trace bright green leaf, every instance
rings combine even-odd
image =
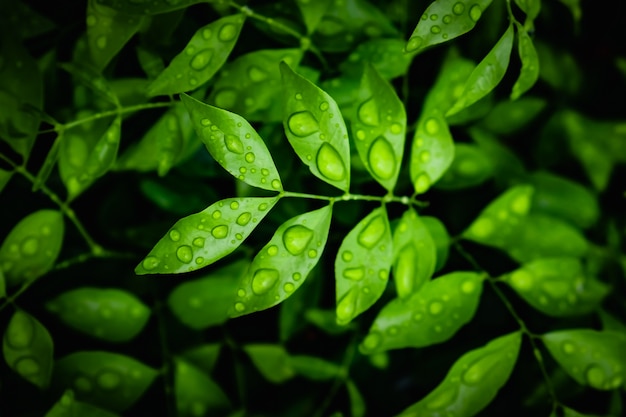
[[[13,227],[4,240],[0,249],[0,267],[4,272],[7,288],[33,281],[48,272],[52,267],[60,252],[63,240],[64,230],[63,216],[59,211],[51,210],[39,210],[25,217]]]
[[[89,404],[76,401],[74,393],[71,389],[67,389],[56,404],[46,413],[44,417],[73,417],[78,416],[101,417],[119,417],[119,415],[102,409]]]
[[[291,363],[289,356],[283,346],[266,344],[248,344],[243,347],[244,351],[247,353],[259,372],[269,381],[275,384],[282,383],[296,375]]]
[[[339,365],[317,357],[305,355],[294,355],[289,357],[289,362],[295,373],[311,380],[321,381],[330,380],[338,377],[343,373]]]
[[[285,132],[290,143],[304,164],[306,164],[315,176],[340,189],[347,192],[350,185],[350,151],[347,130],[340,111],[332,97],[309,81],[297,74],[283,61],[280,65],[284,90],[284,114],[283,123]]]
[[[534,47],[532,39],[524,28],[519,24],[517,25],[518,43],[518,52],[522,65],[520,74],[516,82],[513,87],[511,94],[511,99],[515,100],[531,88],[536,82],[539,77],[539,59],[536,51]]]
[[[97,0],[99,3],[115,9],[123,13],[129,14],[152,15],[164,13],[180,9],[186,8],[191,5],[199,3],[206,3],[207,0],[178,0],[174,1],[170,0],[153,0],[149,2],[142,0],[129,1],[127,0]],[[208,0],[209,3],[213,2],[215,0]]]
[[[368,354],[406,347],[423,347],[443,342],[449,339],[464,325],[472,319],[478,305],[482,291],[483,276],[473,272],[453,272],[427,282],[420,291],[405,299],[398,298],[391,301],[380,311],[366,337],[360,347],[361,351]]]
[[[413,57],[404,53],[404,40],[395,38],[375,38],[359,44],[348,57],[340,66],[341,71],[348,76],[361,77],[364,68],[368,63],[372,65],[383,79],[390,80],[406,74],[411,63]]]
[[[526,127],[545,109],[547,102],[545,99],[536,97],[526,96],[515,100],[504,100],[497,103],[485,118],[481,121],[481,125],[488,130],[496,134],[507,135],[514,133]]]
[[[172,59],[170,63],[156,79],[148,86],[147,93],[150,96],[165,95],[185,92],[190,90],[194,90],[208,81],[222,67],[236,43],[245,19],[243,14],[236,14],[230,16],[226,16],[198,29],[182,51]]]
[[[347,324],[358,315],[367,310],[379,299],[386,287],[393,258],[392,249],[392,238],[386,210],[384,206],[375,209],[358,223],[344,238],[338,251],[335,262],[336,304],[337,323],[343,325]]]
[[[362,395],[359,391],[355,383],[349,378],[346,382],[346,387],[349,397],[350,401],[351,417],[364,417],[367,410],[365,401]]]
[[[521,342],[521,335],[518,331],[492,340],[486,345],[468,352],[459,358],[453,365],[443,381],[423,399],[404,410],[398,417],[433,417],[451,414],[466,417],[474,416],[490,403],[497,394],[499,389],[506,383],[515,365],[518,355]]]
[[[196,270],[211,264],[229,254],[237,248],[254,229],[276,203],[280,197],[252,197],[248,198],[230,198],[219,201],[211,205],[202,211],[185,217],[176,222],[144,259],[135,269],[136,274],[178,273]]]
[[[320,259],[327,241],[332,213],[332,209],[330,205],[299,215],[288,220],[279,226],[271,239],[259,252],[255,257],[247,272],[240,282],[235,301],[230,310],[230,317],[236,317],[272,307],[287,298],[299,288]]]
[[[491,161],[484,151],[479,146],[471,144],[459,143],[454,145],[454,158],[449,168],[435,185],[436,188],[452,190],[465,188],[475,186],[481,184],[493,175],[493,167]]]
[[[268,190],[282,191],[282,183],[269,151],[261,138],[251,125],[242,117],[233,113],[203,103],[186,95],[181,95],[182,100],[190,113],[195,129],[214,159],[232,175],[250,185]]]
[[[114,342],[123,342],[131,340],[143,329],[150,315],[150,309],[136,297],[132,294],[126,291],[118,289],[102,289],[90,287],[83,287],[62,293],[46,304],[46,308],[59,317],[63,323],[75,329],[99,339]]]
[[[299,9],[306,27],[307,29],[307,34],[312,34],[315,30],[323,17],[326,13],[331,3],[331,0],[318,0],[314,1],[300,0],[295,1],[295,2]]]
[[[23,378],[42,389],[46,389],[49,385],[53,364],[53,341],[48,331],[40,322],[30,315],[18,309],[12,317],[6,328],[3,340],[3,350],[4,358],[9,367]]]
[[[174,393],[176,400],[177,415],[181,417],[194,417],[206,415],[222,415],[231,408],[230,401],[223,391],[215,381],[206,374],[181,358],[175,356],[174,361],[175,366],[174,377]]]
[[[544,334],[542,339],[548,350],[553,357],[570,376],[580,384],[600,390],[612,390],[622,387],[626,378],[626,340],[626,336],[622,333],[607,331],[600,331],[589,329],[573,329],[556,331]]]
[[[422,216],[421,219],[422,223],[428,230],[429,234],[433,240],[436,248],[436,262],[435,271],[440,270],[445,264],[448,257],[450,244],[451,242],[450,237],[445,226],[438,218],[430,216]]]

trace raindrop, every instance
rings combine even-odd
[[[380,122],[379,117],[378,107],[376,102],[373,97],[364,102],[359,106],[357,115],[359,119],[363,124],[371,126],[378,126]]]
[[[221,211],[219,210],[215,210],[212,214],[212,218],[214,219],[218,219],[221,218]]]
[[[156,257],[152,256],[148,256],[143,260],[142,264],[143,268],[149,271],[154,269],[158,266],[160,262]]]
[[[195,246],[200,248],[204,247],[205,242],[205,238],[200,237],[196,237],[198,238],[193,239],[192,243],[194,247]]]
[[[359,130],[356,131],[356,135],[357,139],[362,140],[364,140],[366,137],[366,135],[364,131],[359,129]]]
[[[298,100],[302,100],[303,97],[301,93],[296,93],[295,95],[295,99]]]
[[[102,35],[96,39],[96,46],[101,49],[107,48],[106,47],[107,43],[107,39],[106,36]]]
[[[255,154],[251,152],[247,152],[249,153],[246,153],[245,158],[246,162],[251,163],[253,163],[255,160]]]
[[[428,134],[433,135],[437,134],[439,132],[440,126],[439,122],[434,118],[430,118],[426,120],[424,125],[425,129]]]
[[[228,23],[222,26],[219,31],[218,36],[220,40],[225,42],[233,40],[237,35],[237,28],[234,24]]]
[[[516,290],[523,291],[527,291],[531,289],[534,285],[534,276],[529,272],[523,269],[519,269],[514,271],[510,276],[511,283]]]
[[[231,88],[224,88],[216,93],[215,98],[215,103],[218,107],[225,108],[230,108],[234,107],[237,101],[237,96],[238,94],[236,90]]]
[[[251,219],[251,213],[249,212],[244,212],[237,217],[236,223],[241,226],[246,226],[244,225],[248,224]]]
[[[314,232],[310,229],[301,225],[293,225],[285,231],[282,238],[284,246],[289,253],[295,256],[302,254],[310,242],[314,235]]]
[[[368,161],[373,174],[382,179],[385,180],[392,178],[396,167],[395,154],[391,144],[382,136],[380,136],[371,144],[368,155]]]
[[[348,268],[343,271],[343,276],[348,279],[356,281],[362,280],[364,278],[365,274],[365,268],[363,267],[357,267],[355,268]]]
[[[444,15],[443,20],[442,18],[443,23],[448,24],[452,22],[452,16],[448,15]]]
[[[568,341],[566,341],[562,343],[561,348],[564,353],[570,355],[574,353],[576,349],[574,344]]]
[[[461,286],[461,292],[465,294],[470,294],[474,292],[476,288],[476,287],[475,283],[471,280],[466,280]]]
[[[212,32],[210,28],[204,28],[201,33],[203,38],[206,40],[210,39],[212,35]]]
[[[409,40],[405,48],[407,53],[408,52],[412,52],[416,51],[420,48],[423,43],[423,41],[422,37],[418,36],[414,36],[409,39]]]
[[[295,281],[299,281],[302,277],[302,276],[299,272],[295,272],[292,276],[294,280]]]
[[[111,390],[117,388],[121,383],[121,376],[117,372],[109,371],[105,371],[98,375],[96,380],[98,385],[103,389],[107,390]]]
[[[310,249],[308,252],[309,259],[310,258],[315,258],[317,255],[317,251],[314,249]]]
[[[268,169],[262,168],[261,170],[261,174],[264,176],[270,175],[268,174],[270,173]]]
[[[438,15],[437,14],[434,14],[430,15],[430,20],[433,21],[437,20],[438,19]]]
[[[244,148],[243,144],[239,138],[239,137],[231,134],[227,134],[224,138],[224,141],[227,148],[230,151],[237,154],[243,154],[244,150]]]
[[[382,340],[382,336],[377,332],[370,332],[365,338],[363,342],[363,346],[365,349],[370,351],[375,349],[381,344]]]
[[[232,201],[229,206],[232,210],[237,210],[239,207],[239,203],[236,201]]]
[[[353,258],[353,253],[350,251],[345,251],[342,253],[342,257],[343,261],[348,262],[350,262]]]
[[[606,380],[606,375],[604,370],[600,366],[596,365],[591,365],[587,370],[585,374],[586,379],[590,386],[597,389],[604,389],[604,385]]]
[[[237,293],[238,297],[245,297],[246,295],[246,291],[242,288],[240,288]]]
[[[268,255],[273,256],[275,256],[278,252],[278,247],[275,245],[271,245],[273,246],[268,247],[267,251]]]
[[[319,171],[323,176],[332,181],[342,181],[346,176],[346,169],[340,155],[334,147],[327,143],[323,143],[319,149],[316,158],[316,164]]]
[[[417,259],[417,251],[414,245],[409,243],[402,247],[398,254],[396,262],[394,266],[394,278],[397,282],[402,284],[402,288],[406,288],[406,294],[411,293],[413,289],[415,270],[415,262]]]
[[[470,8],[469,15],[472,20],[476,22],[477,21],[479,20],[482,14],[482,10],[480,6],[477,3]]]
[[[358,294],[356,286],[347,292],[341,299],[338,303],[336,308],[336,312],[337,318],[339,322],[347,322],[355,315],[356,311],[356,306]]]
[[[464,11],[465,10],[465,6],[462,2],[459,2],[455,3],[452,9],[453,13],[457,15],[461,15]]]
[[[172,241],[176,242],[180,240],[181,235],[179,231],[175,229],[171,229],[169,233],[169,237]]]
[[[430,160],[431,156],[430,152],[425,150],[426,151],[422,151],[419,155],[419,158],[421,162],[426,163]]]
[[[97,19],[93,14],[92,16],[91,14],[87,16],[86,21],[87,26],[92,26],[96,25],[97,21]]]
[[[209,64],[212,58],[213,54],[213,50],[208,48],[200,51],[191,59],[190,64],[191,68],[198,71],[205,69]]]
[[[284,291],[288,293],[292,293],[295,289],[295,288],[294,284],[290,283],[285,283],[283,287]]]
[[[428,190],[429,189],[431,184],[429,176],[424,172],[422,172],[417,178],[414,185],[415,191],[419,194],[424,192]]]
[[[442,302],[438,301],[434,301],[429,304],[428,310],[430,314],[434,316],[439,315],[443,312],[444,308],[444,304]]]
[[[325,101],[323,101],[319,106],[319,107],[321,111],[325,111],[328,110],[329,106],[329,103]]]
[[[275,180],[272,180],[271,184],[274,189],[280,189],[282,185],[280,181],[277,179],[273,179]]]
[[[39,248],[39,242],[37,238],[33,237],[28,237],[22,242],[21,247],[21,251],[24,255],[31,256],[37,253],[37,252]]]
[[[367,225],[362,229],[357,238],[358,243],[368,249],[372,249],[382,238],[386,230],[386,225],[384,219],[382,215],[378,215],[369,221]]]
[[[401,125],[397,123],[393,123],[390,127],[390,129],[391,133],[396,134],[400,134],[402,131],[402,127]]]
[[[258,210],[260,211],[264,211],[267,210],[268,206],[268,204],[266,203],[262,203],[258,206]]]
[[[193,258],[193,252],[191,247],[187,245],[182,245],[177,249],[176,254],[177,257],[181,262],[186,263],[190,263]]]
[[[261,295],[266,293],[275,285],[278,280],[279,276],[279,272],[275,269],[267,269],[263,268],[265,269],[260,269],[255,272],[252,282],[252,288],[253,292],[257,295]]]
[[[530,200],[528,195],[520,195],[512,202],[511,206],[511,210],[515,213],[519,215],[526,215],[530,207]]]
[[[307,111],[303,111],[292,114],[289,118],[287,123],[290,131],[295,135],[299,137],[305,137],[319,131],[319,125],[317,121],[311,112]]]
[[[441,32],[441,28],[437,25],[433,25],[430,29],[431,33],[436,34],[440,33]]]
[[[235,303],[235,310],[238,312],[243,312],[245,309],[245,304],[240,302],[236,302],[238,303]]]
[[[266,79],[267,79],[268,75],[266,71],[258,67],[253,65],[248,68],[248,77],[254,82],[260,82]]]
[[[224,225],[219,225],[214,227],[211,231],[212,236],[218,239],[222,239],[227,237],[228,233],[228,226]]]

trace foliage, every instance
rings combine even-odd
[[[612,5],[596,6],[568,0],[294,0],[237,2],[224,0],[99,0],[46,2],[0,2],[0,310],[3,358],[0,368],[0,414],[62,416],[379,416],[624,415],[626,370],[626,225],[623,182],[626,158],[626,124],[623,113],[626,57],[619,33],[595,30],[595,21],[624,34]]]

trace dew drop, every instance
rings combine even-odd
[[[461,292],[465,294],[470,294],[474,292],[476,288],[476,284],[472,280],[468,280],[461,284]]]
[[[438,15],[437,14],[434,14],[430,15],[430,20],[432,21],[436,21],[438,19]]]
[[[314,249],[310,249],[307,254],[308,254],[309,258],[315,258],[317,255],[317,251]]]
[[[276,189],[280,189],[282,186],[281,182],[277,179],[275,179],[271,181],[272,188]]]
[[[244,289],[240,288],[239,290],[238,288],[237,296],[240,297],[245,297],[246,295],[246,291]]]
[[[122,381],[121,376],[117,372],[109,371],[104,371],[98,375],[96,380],[98,385],[105,390],[112,390],[116,388],[120,385]]]
[[[243,312],[245,309],[245,304],[240,302],[236,302],[238,303],[235,303],[235,310],[238,312]]]
[[[573,354],[576,350],[576,349],[574,344],[568,341],[566,341],[562,343],[561,348],[564,353],[569,355]]]
[[[363,124],[371,126],[378,126],[380,122],[379,119],[379,113],[377,104],[374,98],[372,97],[361,104],[358,109],[357,115],[359,119]]]
[[[516,198],[511,204],[511,210],[515,213],[522,216],[527,214],[530,207],[530,200],[528,195],[521,195]]]
[[[394,278],[398,283],[399,287],[403,289],[401,296],[407,295],[411,293],[413,289],[415,273],[415,262],[418,258],[417,254],[417,250],[413,244],[409,243],[400,248],[394,268]]]
[[[100,35],[96,40],[96,46],[101,49],[102,49],[106,48],[107,44],[107,39],[105,35]]]
[[[252,82],[260,82],[268,78],[268,73],[264,70],[257,66],[253,65],[248,68],[248,76]]]
[[[279,272],[275,269],[264,269],[258,269],[254,274],[252,282],[252,288],[253,292],[257,295],[262,295],[266,293],[275,285],[278,280],[279,276]]]
[[[228,226],[224,225],[219,225],[214,227],[211,231],[212,236],[216,238],[217,239],[222,239],[227,237],[228,233]]]
[[[480,6],[477,3],[470,8],[469,15],[472,20],[476,22],[477,21],[479,20],[482,14],[482,10]]]
[[[217,220],[217,219],[221,218],[222,213],[221,212],[220,210],[215,210],[212,214],[212,218]]]
[[[205,239],[201,237],[196,237],[198,238],[193,239],[192,243],[194,247],[195,246],[200,248],[204,247],[205,241]]]
[[[586,370],[585,375],[586,379],[590,386],[597,389],[604,389],[604,385],[606,380],[606,375],[604,370],[600,366],[596,365],[592,365]]]
[[[319,149],[316,158],[316,164],[319,171],[324,177],[332,181],[342,181],[346,176],[346,169],[341,157],[335,148],[331,145],[327,143],[323,143]]]
[[[262,203],[258,206],[258,210],[260,211],[264,211],[267,210],[268,206],[268,204],[266,203]]]
[[[324,101],[320,103],[319,107],[321,111],[325,111],[329,109],[329,103],[326,101]]]
[[[430,28],[430,32],[434,34],[437,34],[441,32],[441,28],[437,25],[434,25]]]
[[[363,342],[363,346],[366,350],[371,351],[375,349],[381,344],[382,340],[382,336],[377,332],[370,332],[365,338]]]
[[[434,135],[438,133],[440,129],[440,125],[438,121],[434,118],[430,118],[425,121],[425,122],[424,126],[427,133],[431,135]]]
[[[23,240],[20,248],[22,253],[27,256],[31,256],[36,254],[39,248],[39,242],[37,238],[33,237],[29,237]]]
[[[390,132],[394,134],[400,134],[402,131],[402,127],[401,125],[397,123],[393,123],[390,127]]]
[[[385,180],[392,178],[396,167],[395,153],[390,143],[383,136],[379,136],[372,144],[368,153],[368,161],[373,174],[382,179]]]
[[[414,36],[409,39],[409,40],[405,48],[407,53],[408,52],[412,52],[416,51],[420,48],[423,43],[423,38],[419,36]]]
[[[464,12],[465,8],[465,7],[464,3],[460,2],[456,2],[458,3],[455,3],[452,9],[453,13],[456,15],[460,15]]]
[[[169,234],[168,234],[170,239],[174,242],[176,242],[180,240],[181,235],[179,231],[175,229],[171,229],[173,230],[170,230]]]
[[[251,163],[253,163],[255,160],[255,154],[251,152],[247,152],[249,153],[246,153],[245,158],[246,162]]]
[[[442,302],[438,301],[434,301],[429,304],[428,309],[429,313],[434,316],[440,315],[443,311],[444,309],[444,305]]]
[[[285,231],[282,238],[285,249],[291,254],[295,256],[302,254],[309,244],[315,233],[310,229],[301,225],[293,225]]]
[[[295,99],[298,100],[302,100],[303,97],[301,93],[296,93],[295,95]]]
[[[271,245],[273,246],[268,247],[267,251],[268,255],[273,256],[275,256],[278,252],[278,247],[275,245]]]
[[[362,280],[365,276],[365,268],[363,267],[357,267],[355,268],[348,268],[344,270],[342,275],[346,278],[352,280],[357,281]]]
[[[364,140],[366,137],[366,135],[364,131],[360,129],[356,131],[356,138],[360,140]]]
[[[416,193],[420,194],[425,192],[426,191],[430,188],[431,182],[429,176],[425,172],[421,172],[423,173],[419,174],[415,181],[414,187],[416,192]]]
[[[342,258],[344,262],[350,262],[353,258],[353,254],[351,251],[347,251],[347,250],[342,253]]]
[[[302,277],[303,276],[299,273],[297,272],[292,275],[292,276],[294,280],[295,281],[299,281]]]
[[[176,254],[177,257],[181,262],[186,263],[190,263],[193,257],[193,252],[191,247],[187,245],[182,245],[177,249]]]
[[[195,70],[199,71],[205,69],[209,65],[213,55],[213,50],[208,48],[200,51],[191,59],[190,63],[190,67]]]
[[[218,35],[218,37],[220,40],[225,42],[233,40],[237,35],[237,27],[233,24],[229,23],[225,23],[220,29]]]
[[[369,221],[365,227],[361,230],[357,237],[357,240],[359,244],[368,249],[372,249],[382,238],[386,230],[386,225],[384,219],[382,215],[378,215]]]
[[[249,212],[244,212],[237,217],[236,223],[241,226],[246,226],[244,225],[248,224],[251,219],[251,213]]]
[[[211,38],[212,34],[212,32],[210,28],[204,28],[201,33],[203,38],[206,40],[208,40]]]
[[[295,288],[294,284],[290,283],[285,283],[283,287],[284,291],[288,293],[292,293],[295,289]]]
[[[307,111],[303,111],[292,114],[289,118],[287,123],[290,131],[295,135],[299,137],[305,137],[319,131],[319,125],[317,121],[311,112]]]
[[[233,108],[237,101],[237,96],[238,94],[236,90],[231,88],[225,88],[218,91],[215,96],[215,102],[218,107],[225,108]]]
[[[347,322],[351,320],[354,316],[356,312],[356,306],[358,294],[356,287],[349,290],[341,299],[338,303],[336,309],[337,320],[340,322]]]
[[[239,207],[239,202],[235,201],[232,201],[229,206],[232,210],[237,210]]]
[[[227,149],[232,152],[238,154],[243,154],[244,150],[244,148],[243,144],[239,138],[239,137],[231,134],[228,134],[224,136],[224,141]]]
[[[160,261],[156,257],[152,256],[148,256],[143,260],[142,264],[143,268],[149,271],[154,269],[159,265]]]

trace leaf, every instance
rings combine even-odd
[[[518,331],[492,340],[487,345],[467,352],[454,363],[443,381],[423,399],[404,410],[399,416],[407,417],[412,416],[424,417],[451,414],[467,417],[474,416],[490,403],[497,394],[498,390],[504,385],[510,376],[517,359],[521,342],[521,335]]]
[[[350,401],[351,417],[362,417],[366,415],[367,408],[363,397],[353,380],[349,379],[346,382],[346,387],[349,397]]]
[[[454,145],[454,158],[449,168],[439,180],[435,186],[437,188],[451,190],[462,189],[478,185],[484,182],[493,175],[493,167],[491,161],[484,151],[479,146],[471,144],[458,143]]]
[[[539,59],[536,51],[534,47],[532,39],[521,25],[517,24],[518,44],[518,52],[522,65],[520,74],[512,89],[511,96],[511,100],[516,100],[533,86],[539,78]]]
[[[479,147],[485,156],[489,159],[493,169],[493,176],[495,181],[505,187],[510,185],[519,183],[527,180],[524,166],[518,155],[513,152],[512,150],[501,144],[496,136],[482,129],[475,127],[470,127],[468,132],[472,139]]]
[[[295,376],[295,372],[292,366],[288,355],[283,346],[266,344],[247,344],[243,348],[250,358],[259,372],[270,382],[277,384],[285,382]]]
[[[540,68],[539,77],[551,87],[561,93],[568,95],[576,94],[581,88],[583,81],[583,76],[580,64],[569,50],[556,47],[556,45],[550,45],[535,39],[534,44],[540,63]],[[563,78],[562,74],[569,74]]]
[[[130,292],[114,288],[104,289],[89,287],[82,287],[74,290],[66,291],[45,304],[47,310],[58,316],[63,323],[79,331],[90,335],[98,339],[113,342],[124,342],[132,339],[139,334],[147,322],[150,314],[150,309]]]
[[[7,235],[0,247],[0,267],[4,273],[6,283],[8,288],[33,281],[50,271],[61,250],[64,232],[64,226],[62,214],[58,211],[52,210],[39,210],[25,217],[16,224]]]
[[[393,257],[392,250],[392,237],[385,207],[381,206],[375,209],[358,223],[344,238],[338,251],[335,262],[336,304],[337,323],[343,325],[347,324],[358,315],[367,310],[379,299],[386,287]]]
[[[327,241],[332,213],[332,209],[329,205],[319,209],[299,215],[288,220],[279,226],[271,239],[259,252],[255,257],[247,272],[240,281],[237,295],[229,313],[231,317],[236,317],[272,307],[287,298],[299,288],[320,259],[323,250]]]
[[[538,16],[541,9],[541,0],[515,0],[515,2],[520,9],[526,14],[526,21],[525,26],[530,29],[534,20]]]
[[[62,63],[58,66],[70,74],[71,74],[77,90],[79,86],[84,86],[109,103],[119,106],[120,105],[118,97],[116,96],[111,87],[111,83],[99,72],[92,66],[83,63]],[[86,42],[83,47],[87,48]],[[81,42],[77,45],[83,45]],[[76,59],[83,59],[81,57]]]
[[[3,190],[6,185],[10,180],[13,174],[13,171],[9,171],[2,169],[0,169],[0,192]]]
[[[364,165],[373,178],[390,192],[395,187],[402,163],[406,128],[406,114],[404,108],[393,87],[380,76],[372,66],[366,65],[357,97],[357,103],[355,112],[352,118],[351,129],[357,151]]]
[[[64,131],[59,131],[50,149],[47,154],[43,164],[42,165],[33,184],[32,189],[33,192],[38,190],[43,186],[48,179],[53,169],[57,162],[59,154],[60,149],[60,145],[63,140],[64,135]],[[0,185],[0,191],[2,188]]]
[[[595,414],[584,414],[576,411],[570,408],[563,406],[562,405],[563,413],[563,417],[601,417]],[[555,413],[551,414],[555,417],[559,416]]]
[[[368,334],[360,346],[361,352],[367,354],[408,347],[423,347],[444,342],[452,337],[460,328],[471,320],[479,303],[484,276],[473,272],[453,272],[427,282],[420,291],[413,293],[410,297],[403,299],[398,298],[391,301],[379,312]]]
[[[446,263],[448,257],[450,244],[450,237],[443,223],[438,218],[430,216],[421,216],[421,222],[428,230],[429,234],[433,240],[436,250],[436,262],[435,271],[440,270]]]
[[[216,382],[206,374],[180,357],[174,357],[174,393],[176,401],[176,405],[177,415],[181,417],[193,417],[203,415],[223,415],[223,413],[231,408],[230,400]]]
[[[180,93],[195,89],[207,82],[222,67],[236,43],[245,19],[243,14],[234,14],[217,20],[198,29],[182,51],[172,59],[170,63],[156,79],[148,86],[147,91],[148,96],[154,96]]]
[[[280,68],[282,76],[284,91],[284,114],[283,123],[285,132],[290,143],[304,164],[308,166],[313,175],[342,190],[348,192],[350,183],[350,153],[348,136],[346,127],[336,103],[329,95],[309,81],[297,74],[286,63],[281,63]]]
[[[214,159],[232,175],[250,185],[272,191],[282,191],[282,183],[270,153],[260,136],[245,119],[238,115],[203,103],[186,95],[180,95],[190,114],[196,131]]]
[[[404,53],[404,40],[397,38],[375,38],[358,44],[345,61],[340,64],[341,72],[349,76],[361,77],[364,69],[368,63],[372,65],[383,79],[390,80],[406,74],[412,61],[413,56]]]
[[[319,0],[315,1],[299,0],[295,2],[299,9],[309,35],[313,33],[330,6],[331,2],[330,0]]]
[[[248,266],[248,259],[243,259],[216,270],[199,279],[185,282],[177,286],[169,295],[168,304],[175,316],[184,324],[193,329],[203,329],[223,323],[228,319],[228,311],[234,299],[239,281],[245,273]]]
[[[545,99],[536,97],[527,96],[514,100],[505,100],[498,102],[481,122],[483,127],[493,133],[501,135],[507,135],[512,134],[527,127],[545,108],[548,102]]]
[[[182,353],[182,358],[187,362],[208,375],[212,372],[219,357],[221,345],[217,343],[207,343],[187,350]]]
[[[6,282],[3,270],[0,266],[0,299],[2,299],[6,297]]]
[[[427,227],[422,222],[414,209],[410,208],[404,212],[393,234],[393,277],[399,298],[405,298],[419,291],[431,277],[435,269],[436,261],[436,247]]]
[[[289,357],[289,362],[295,373],[311,380],[322,381],[331,380],[340,377],[343,372],[340,366],[336,364],[317,357],[305,355],[294,355]]]
[[[291,339],[300,331],[304,329],[308,326],[308,315],[319,303],[322,292],[323,279],[320,275],[320,268],[314,268],[309,275],[299,290],[281,303],[278,321],[279,339],[282,343]],[[332,322],[336,325],[334,316],[334,312],[330,312]]]
[[[10,29],[14,31],[19,37],[24,40],[39,36],[56,28],[56,24],[48,18],[36,12],[29,6],[20,2],[3,2],[0,6],[0,14],[3,18],[2,25],[9,24]]]
[[[579,384],[601,390],[612,390],[622,387],[626,378],[626,358],[623,354],[626,350],[626,338],[623,333],[608,331],[600,331],[589,329],[572,329],[549,332],[543,335],[542,339],[548,350],[553,357],[566,372]]]
[[[174,225],[134,270],[138,275],[161,273],[178,273],[196,270],[211,264],[229,254],[239,246],[278,201],[279,197],[250,197],[248,198],[232,198],[221,200],[211,205],[202,211],[185,217],[177,221]]]
[[[582,15],[582,9],[580,4],[580,0],[560,0],[560,2],[566,6],[570,11],[572,15],[575,25],[579,26]]]
[[[514,30],[512,25],[509,25],[506,31],[496,44],[474,70],[467,80],[461,96],[452,107],[447,111],[446,116],[450,116],[469,106],[485,96],[495,88],[503,78],[508,66],[514,37]]]
[[[486,8],[490,5],[492,0],[478,0],[472,1],[464,0],[460,1],[456,0],[434,0],[424,12],[407,43],[405,49],[407,53],[418,53],[431,46],[451,40],[471,30],[482,15]]]
[[[131,1],[125,0],[96,0],[100,4],[105,5],[126,14],[153,15],[169,12],[175,10],[186,8],[194,4],[207,2],[207,0],[178,0],[174,1],[170,0],[153,0],[149,2],[140,0]],[[209,4],[215,0],[208,0]]]
[[[55,365],[54,382],[54,387],[71,387],[76,390],[76,397],[80,400],[116,412],[120,412],[128,408],[138,400],[152,383],[158,374],[156,370],[130,357],[115,353],[103,351],[80,351],[68,355],[56,361]],[[125,395],[118,395],[121,391]]]
[[[100,72],[106,67],[112,58],[116,56],[123,47],[138,30],[142,22],[142,18],[140,17],[120,13],[99,3],[100,0],[89,0],[87,7],[87,15],[86,19],[87,31],[87,40],[92,60]]]
[[[451,49],[445,56],[436,80],[428,92],[424,101],[422,113],[429,113],[435,110],[445,114],[459,98],[467,79],[476,67],[475,63],[462,57],[456,49]]]
[[[41,323],[28,313],[18,310],[12,317],[7,326],[3,340],[3,354],[7,365],[24,379],[42,389],[46,389],[50,382],[53,364],[53,341],[48,331]]]
[[[314,308],[306,311],[305,317],[306,321],[312,324],[326,333],[331,335],[344,333],[355,326],[344,326],[337,324],[336,313],[334,310],[330,310],[314,309]]]
[[[560,317],[585,314],[589,313],[598,307],[602,300],[609,293],[609,287],[601,282],[585,276],[580,260],[573,258],[549,258],[539,259],[525,264],[520,268],[502,277],[503,281],[510,285],[520,296],[536,309],[549,316]]]
[[[75,400],[74,392],[70,389],[67,389],[57,403],[46,413],[44,417],[71,417],[78,416],[101,417],[119,417],[119,415],[99,408],[86,403],[83,403]]]

